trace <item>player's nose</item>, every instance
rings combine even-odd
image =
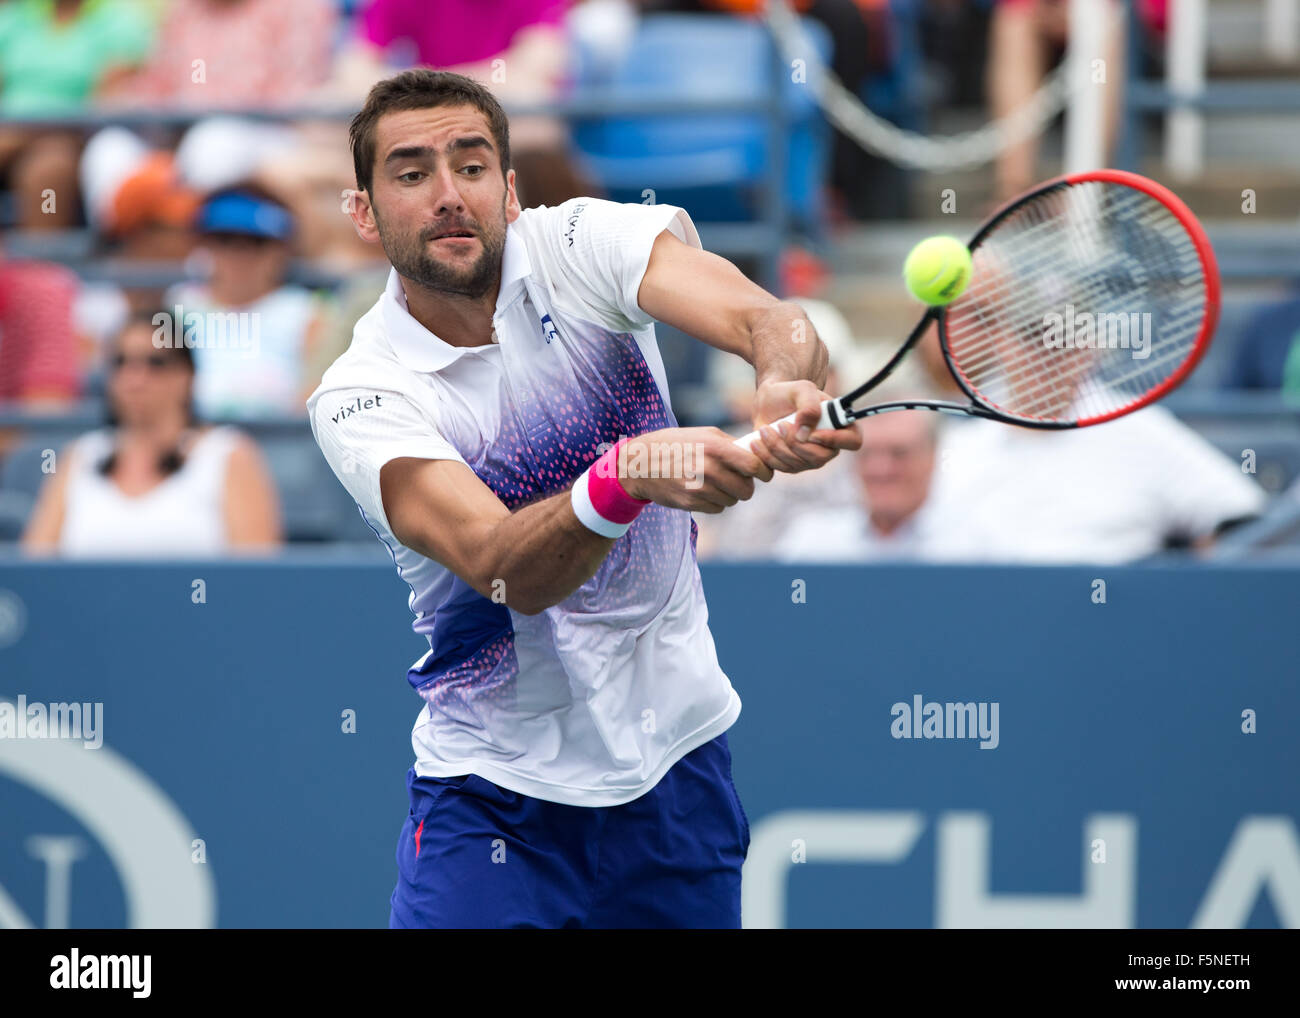
[[[439,213],[464,211],[465,205],[457,185],[457,178],[449,169],[445,168],[435,176],[436,184],[434,199],[436,208]]]

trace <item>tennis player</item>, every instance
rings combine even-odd
[[[412,732],[416,760],[407,777],[410,811],[400,837],[390,921],[392,927],[737,927],[748,824],[735,789],[725,734],[742,707],[717,659],[695,556],[693,512],[717,513],[754,494],[755,480],[817,467],[860,442],[855,430],[815,430],[827,364],[825,350],[800,308],[773,298],[722,258],[703,251],[691,220],[681,208],[582,199],[521,211],[511,170],[507,118],[488,90],[458,74],[415,69],[376,84],[350,127],[357,185],[350,215],[362,238],[381,245],[393,267],[385,291],[307,403],[315,438],[410,588],[414,627],[431,645],[407,676],[426,703]],[[756,423],[800,412],[797,427],[767,428],[751,453],[716,428],[677,428],[654,335],[656,318],[751,362],[756,372]]]

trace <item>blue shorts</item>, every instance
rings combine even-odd
[[[399,878],[391,899],[391,928],[740,928],[741,871],[750,840],[749,825],[732,779],[730,754],[725,733],[680,758],[652,790],[633,801],[613,807],[576,807],[525,796],[473,775],[442,778],[408,776],[410,810],[397,849]]]

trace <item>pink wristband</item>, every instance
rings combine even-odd
[[[618,457],[620,449],[628,439],[622,439],[597,460],[588,471],[588,493],[592,507],[604,519],[617,524],[630,524],[650,501],[634,498],[628,494],[618,477]]]

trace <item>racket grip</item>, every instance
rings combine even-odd
[[[846,426],[838,400],[833,398],[823,402],[821,406],[821,415],[818,422],[813,430],[834,429]],[[735,444],[744,448],[749,449],[759,438],[759,431],[755,430],[740,438],[735,440]],[[793,413],[769,425],[775,427],[783,423],[794,423],[797,414]]]

